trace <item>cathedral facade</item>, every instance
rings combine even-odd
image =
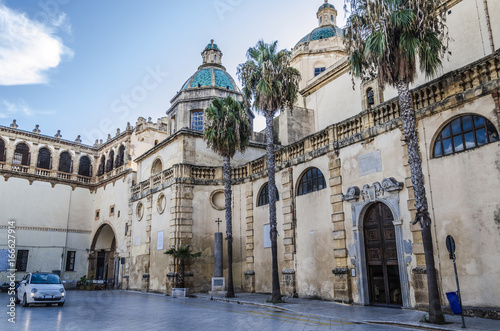
[[[16,275],[20,280],[25,272],[56,271],[73,286],[83,274],[118,288],[166,293],[174,286],[179,263],[163,252],[170,247],[189,245],[202,255],[188,266],[186,285],[196,292],[209,292],[214,271],[214,233],[218,231],[217,219],[224,220],[224,195],[222,179],[222,158],[207,148],[203,136],[203,112],[214,98],[230,96],[242,101],[243,95],[222,64],[222,52],[212,40],[202,52],[202,64],[173,98],[165,116],[155,122],[140,117],[136,124],[91,146],[63,139],[58,132],[54,137],[41,134],[39,128],[24,132],[15,121],[8,127],[0,126],[0,258],[7,257],[7,224],[15,224],[17,239]],[[302,75],[299,98],[293,110],[283,110],[275,120],[278,249],[282,292],[286,295],[365,305],[377,304],[410,308],[424,307],[428,304],[425,260],[419,225],[412,225],[416,212],[407,154],[395,89],[378,87],[377,80],[352,83],[335,7],[326,1],[317,11],[318,27],[299,40],[292,52],[292,64]],[[417,116],[420,149],[431,218],[439,288],[444,304],[446,292],[456,291],[452,262],[447,252],[445,238],[452,234],[457,244],[457,264],[464,307],[499,309],[500,205],[497,191],[500,186],[499,95],[500,53],[495,47],[500,44],[500,3],[488,0],[488,8],[471,0],[450,0],[447,4],[451,54],[439,76],[432,78],[419,77],[411,87],[412,100]],[[233,271],[235,287],[240,291],[271,293],[271,257],[265,147],[262,133],[255,133],[247,151],[233,158]],[[8,267],[0,264],[0,281],[6,281]]]

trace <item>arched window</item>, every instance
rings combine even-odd
[[[102,176],[104,173],[106,163],[106,159],[104,155],[101,158],[101,160],[100,164],[98,168],[97,176]]]
[[[369,108],[374,105],[374,92],[372,88],[371,87],[367,89],[366,94],[368,108]]]
[[[492,123],[484,117],[476,115],[466,115],[457,118],[448,123],[441,131],[435,142],[434,146],[433,157],[436,158],[460,152],[500,140],[498,132]]]
[[[115,163],[115,167],[119,167],[123,165],[124,163],[125,150],[125,146],[123,145],[122,144],[119,148]]]
[[[304,173],[298,183],[298,191],[297,195],[299,196],[326,188],[326,183],[324,177],[322,173],[319,169],[315,168],[310,168]]]
[[[14,154],[13,164],[23,165],[28,166],[30,163],[30,151],[28,145],[24,143],[19,143],[16,147]]]
[[[58,171],[68,173],[72,173],[72,169],[73,165],[72,158],[70,154],[71,153],[64,151],[66,152],[62,152],[59,159],[59,166]]]
[[[92,175],[92,168],[90,158],[87,156],[82,156],[79,162],[78,175],[82,176],[91,177]]]
[[[261,189],[258,198],[257,206],[261,206],[269,204],[269,190],[268,183],[266,183]],[[279,201],[279,194],[277,188],[276,191],[276,201]]]
[[[106,166],[106,173],[112,171],[114,167],[114,162],[113,164],[114,158],[114,151],[111,151],[109,155],[109,157]]]
[[[156,159],[153,164],[152,166],[151,173],[152,175],[160,173],[163,169],[162,168],[162,163],[160,159]]]
[[[51,169],[52,167],[51,153],[49,149],[44,147],[39,150],[38,154],[37,167],[43,169]]]
[[[5,147],[5,143],[2,138],[1,140],[0,138],[0,162],[5,162],[5,154],[6,150]]]

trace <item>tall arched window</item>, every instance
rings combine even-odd
[[[6,150],[5,147],[5,143],[2,138],[1,140],[0,138],[0,162],[5,162],[5,154]]]
[[[49,149],[44,147],[39,150],[38,154],[37,167],[43,169],[52,169],[52,162],[51,153]]]
[[[322,173],[319,169],[315,168],[310,168],[304,173],[298,183],[298,190],[297,195],[299,196],[326,188],[326,183],[324,177]]]
[[[30,163],[30,151],[28,145],[24,143],[19,143],[16,147],[15,151],[14,152],[13,164],[23,165],[28,166]]]
[[[72,169],[73,165],[72,158],[69,152],[65,151],[60,154],[59,162],[59,166],[58,171],[68,173],[72,173]]]
[[[125,150],[125,146],[123,145],[122,144],[119,148],[115,163],[115,167],[119,167],[123,165],[124,164]]]
[[[104,173],[106,162],[106,157],[104,155],[101,158],[101,160],[100,164],[98,168],[98,172],[97,174],[98,176],[102,176]]]
[[[261,206],[269,204],[269,190],[268,183],[266,183],[261,189],[261,190],[258,197],[257,206]],[[279,201],[279,194],[277,188],[276,191],[276,201]]]
[[[92,168],[90,158],[87,156],[82,156],[79,162],[78,175],[82,176],[91,177],[92,175]]]
[[[113,160],[114,162],[114,151],[111,151],[109,155],[109,157],[106,166],[106,173],[112,171],[114,167]]]
[[[492,123],[484,117],[477,115],[466,115],[454,119],[447,124],[441,131],[434,144],[433,157],[436,158],[460,152],[500,140],[498,132]]]
[[[151,173],[153,175],[160,173],[163,169],[162,168],[162,163],[160,159],[156,159],[153,164],[152,166]]]

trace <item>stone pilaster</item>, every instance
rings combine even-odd
[[[254,229],[253,206],[253,190],[251,185],[245,193],[246,201],[246,259],[247,269],[244,274],[245,274],[245,279],[244,288],[245,292],[255,292],[255,282],[254,259]]]
[[[146,236],[145,240],[146,244],[146,253],[145,260],[144,273],[142,277],[142,284],[144,292],[149,292],[150,277],[151,251],[151,226],[153,206],[153,195],[149,195],[146,199],[145,206],[145,214],[144,216],[146,224]]]
[[[193,220],[193,185],[177,184],[172,186],[171,211],[170,209],[171,215],[169,239],[169,246],[177,248],[181,246],[191,245],[193,234],[192,230]],[[172,258],[170,259],[169,274],[177,272],[179,266],[176,260]],[[171,287],[176,285],[173,283],[174,277],[169,277],[170,282],[167,285],[167,291],[171,290]],[[185,277],[185,286],[190,288],[190,277]],[[189,274],[189,265],[186,263],[185,270],[185,275]]]
[[[282,274],[282,294],[289,296],[297,296],[295,269],[295,255],[296,251],[295,242],[295,230],[294,203],[293,172],[292,167],[281,172],[281,180],[283,188],[282,193],[282,200],[283,205],[282,209],[283,215],[283,224],[284,236],[283,240],[284,250],[284,262]]]
[[[334,276],[334,301],[349,303],[352,302],[352,298],[350,278],[348,270],[346,238],[343,205],[342,185],[341,166],[341,159],[337,157],[335,153],[329,153],[329,184],[331,192],[330,200],[332,205],[333,241],[335,263],[335,267],[332,271]]]
[[[416,306],[428,306],[428,299],[427,276],[424,251],[420,225],[418,223],[414,225],[410,222],[410,227],[413,239],[413,252],[416,261],[417,267],[412,270],[412,280],[411,282],[414,289]],[[410,167],[408,163],[408,153],[406,144],[402,143],[404,151],[404,166],[406,171],[405,186],[408,190],[408,196],[407,207],[411,214],[411,221],[413,221],[416,217],[415,199],[413,185],[411,179]]]

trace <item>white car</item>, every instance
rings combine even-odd
[[[17,303],[22,303],[23,307],[27,307],[30,304],[45,304],[47,305],[58,304],[58,306],[64,306],[66,293],[63,284],[58,275],[50,273],[28,273],[21,282],[17,290]]]

